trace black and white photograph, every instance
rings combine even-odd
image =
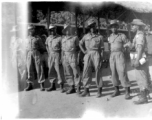
[[[96,1],[50,1],[45,1],[17,1],[1,2],[1,76],[1,113],[0,118],[3,119],[84,119],[127,118],[152,118],[152,1],[139,1],[135,0],[125,1],[108,1],[104,0]]]

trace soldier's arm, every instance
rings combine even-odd
[[[46,49],[49,55],[49,53],[48,42],[48,38],[47,38],[45,43],[46,47]]]
[[[85,36],[84,36],[79,43],[79,46],[81,50],[85,55],[87,52],[83,47],[84,42],[85,40]]]
[[[138,37],[137,41],[136,39],[137,49],[136,47],[137,52],[137,56],[136,61],[139,61],[141,59],[143,51],[143,48],[145,43],[144,39],[144,35],[142,34],[141,33]]]
[[[102,57],[103,55],[104,49],[104,45],[103,36],[101,36],[100,39],[101,39],[100,44],[100,51]]]
[[[77,53],[78,52],[80,48],[79,47],[79,40],[77,36],[75,39],[76,49]]]

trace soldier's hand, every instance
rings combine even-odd
[[[85,54],[89,53],[86,51],[88,50],[84,51],[84,55]]]
[[[140,64],[138,60],[137,59],[134,63],[134,67],[136,68],[139,67]]]

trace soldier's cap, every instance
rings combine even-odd
[[[33,25],[29,25],[27,29],[30,30],[35,28],[35,26]]]
[[[50,30],[54,28],[56,28],[56,26],[52,24],[49,25],[49,30]]]
[[[11,30],[10,31],[10,32],[14,32],[18,31],[18,27],[16,26],[17,25],[13,26]]]
[[[119,21],[115,19],[113,20],[111,20],[109,25],[107,26],[110,28],[115,25],[118,26],[119,26]]]
[[[62,33],[65,34],[66,30],[72,27],[71,26],[70,24],[64,24],[64,29],[63,27]]]
[[[142,20],[138,19],[132,19],[134,20],[130,23],[133,25],[145,26],[146,25],[145,22],[144,24]]]
[[[87,25],[88,29],[91,25],[95,25],[96,24],[96,20],[92,18],[91,20],[90,18],[87,22]]]

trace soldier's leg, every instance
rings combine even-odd
[[[113,97],[120,95],[119,88],[120,82],[118,76],[118,74],[116,68],[116,57],[117,53],[113,52],[112,54],[111,52],[110,59],[110,66],[112,77],[111,75],[113,85],[115,89],[114,93],[110,96]]]
[[[45,89],[48,91],[51,91],[56,90],[55,79],[56,81],[57,77],[56,75],[54,65],[55,67],[55,58],[54,54],[50,54],[48,60],[48,68],[49,66],[48,75],[48,80],[49,80],[51,84],[49,88]]]
[[[26,64],[27,68],[27,80],[26,81],[28,85],[27,86],[24,90],[27,91],[34,89],[33,88],[32,75],[33,75],[32,72],[33,65],[33,61],[31,60],[33,60],[32,56],[33,58],[32,53],[30,50],[27,55],[27,60]]]
[[[39,51],[35,51],[34,57],[35,61],[35,65],[37,74],[38,83],[40,83],[41,91],[42,91],[46,90],[44,88],[44,84],[45,80],[43,67],[42,62],[42,58],[40,57],[42,57]]]
[[[84,88],[84,90],[82,94],[81,95],[82,97],[89,96],[90,96],[89,87],[91,83],[92,77],[92,66],[91,55],[87,54],[84,56],[84,64],[83,73],[82,80]]]
[[[61,75],[61,69],[60,62],[60,58],[59,53],[56,55],[55,64],[54,66],[57,74],[58,82],[58,84],[60,84],[61,93],[65,92],[64,87],[64,82]]]
[[[117,53],[111,53],[110,58],[110,66],[112,77],[111,75],[113,86],[119,86],[120,84],[119,77],[118,79],[118,74],[116,68],[116,57],[115,57]]]
[[[103,84],[102,76],[101,71],[101,65],[102,61],[100,56],[98,52],[97,52],[93,54],[92,57],[93,60],[92,60],[94,68],[95,68],[95,81],[98,89],[97,96],[97,97],[101,97],[102,90]]]
[[[128,78],[126,68],[126,63],[124,54],[121,52],[117,55],[116,63],[116,67],[119,77],[120,82],[121,80],[121,84],[125,89],[126,93],[125,94],[125,99],[130,99],[130,87],[131,85]]]

